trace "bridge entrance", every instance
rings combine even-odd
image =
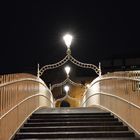
[[[70,107],[70,103],[67,101],[63,100],[60,105],[60,107]]]

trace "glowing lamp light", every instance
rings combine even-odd
[[[66,66],[65,69],[66,74],[69,75],[71,68],[68,66]]]
[[[66,34],[63,38],[64,41],[68,49],[69,49],[73,38],[70,34]]]
[[[64,89],[67,93],[69,90],[69,86],[66,85],[64,88]]]
[[[90,84],[86,84],[86,87],[89,88],[90,86]]]

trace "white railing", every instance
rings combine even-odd
[[[109,73],[99,77],[94,80],[90,85],[90,86],[84,94],[83,99],[81,105],[84,107],[97,106],[111,112],[117,116],[129,126],[139,135],[140,135],[140,118],[139,120],[140,112],[140,71],[126,71],[124,72],[119,72]]]
[[[12,137],[19,128],[30,115],[36,110],[43,107],[53,107],[54,105],[53,97],[51,92],[47,87],[43,81],[39,78],[30,74],[10,74],[8,75],[4,75],[0,76],[0,140],[8,140],[12,138]]]

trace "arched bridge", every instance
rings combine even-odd
[[[104,75],[100,76],[93,80],[89,87],[85,91],[80,99],[79,103],[80,103],[78,107],[81,108],[90,109],[87,107],[91,107],[91,109],[98,108],[109,112],[118,118],[134,132],[138,137],[140,134],[140,93],[140,71],[126,71],[124,72],[118,72],[108,73]],[[50,90],[46,85],[40,78],[30,74],[21,73],[19,74],[15,74],[1,75],[0,78],[0,140],[7,140],[12,139],[15,134],[31,114],[37,110],[43,108],[48,108],[54,110],[55,106],[54,102],[55,102],[53,95]],[[87,134],[88,132],[84,133]]]

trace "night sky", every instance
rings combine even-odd
[[[23,1],[19,0],[15,2],[11,1],[1,4],[2,8],[1,27],[2,30],[0,62],[0,74],[8,73],[29,72],[36,72],[37,62],[42,66],[50,63],[54,63],[60,60],[65,56],[66,48],[62,39],[63,35],[68,32],[72,34],[75,37],[71,46],[72,54],[75,58],[83,62],[98,64],[98,62],[107,59],[111,59],[115,57],[140,57],[139,53],[140,43],[139,39],[140,29],[140,10],[139,6],[138,1],[132,1],[122,0],[118,1],[112,0],[113,1],[107,0],[78,1],[66,0],[65,1],[57,0],[56,1],[50,0],[42,1],[44,0]]]

